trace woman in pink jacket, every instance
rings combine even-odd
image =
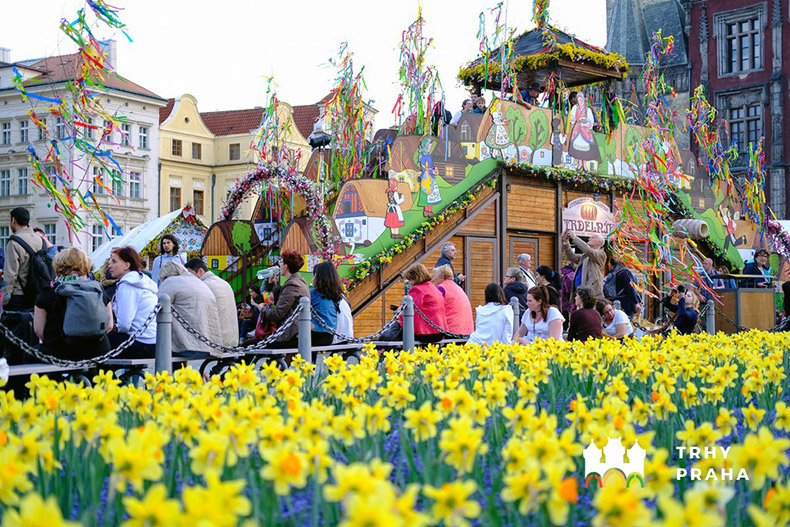
[[[446,319],[448,324],[447,328],[450,332],[459,334],[470,335],[474,330],[474,324],[471,305],[470,301],[465,292],[459,285],[454,282],[453,271],[449,265],[445,265],[434,268],[433,273],[433,282],[444,297]]]
[[[413,298],[415,311],[414,319],[415,339],[424,343],[440,342],[443,337],[443,333],[434,328],[419,315],[418,310],[422,312],[431,322],[444,329],[448,328],[446,317],[444,296],[431,281],[431,277],[423,264],[417,263],[408,268],[404,274],[404,279],[408,281],[411,287],[408,293]]]

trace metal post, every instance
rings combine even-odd
[[[514,340],[520,326],[520,307],[518,298],[516,296],[512,296],[509,303],[513,311],[513,336]]]
[[[621,302],[618,300],[614,300],[612,304],[614,309],[617,310],[622,310],[621,306]]]
[[[157,328],[155,350],[155,373],[172,372],[172,321],[171,300],[169,296],[165,294],[160,294],[157,299],[161,305],[161,309],[157,315]]]
[[[412,296],[406,295],[404,299],[405,304],[403,312],[403,351],[411,351],[415,348],[414,329],[414,308]]]
[[[710,334],[715,334],[715,307],[714,300],[707,300],[707,307],[705,324],[706,328],[706,332]]]
[[[312,346],[311,339],[311,303],[309,297],[301,297],[299,301],[301,308],[298,318],[298,351],[303,360],[308,363],[312,363],[312,355],[311,350]]]

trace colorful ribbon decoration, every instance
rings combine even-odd
[[[610,236],[610,245],[615,256],[627,265],[644,273],[648,291],[661,291],[658,286],[661,274],[667,274],[669,287],[680,282],[693,283],[706,290],[706,283],[695,269],[695,265],[701,266],[702,256],[693,240],[688,238],[678,239],[673,237],[673,218],[680,217],[681,211],[675,190],[687,178],[681,170],[673,144],[675,114],[669,110],[666,95],[674,96],[674,90],[667,86],[659,70],[660,58],[672,52],[673,37],[663,37],[660,30],[655,36],[643,70],[643,80],[646,91],[645,109],[646,135],[640,136],[637,128],[631,128],[624,138],[627,159],[636,176],[632,193],[625,197],[622,208],[622,219]],[[612,119],[624,119],[624,114],[616,110],[611,114]]]
[[[31,177],[34,189],[47,195],[56,213],[60,215],[66,225],[70,239],[87,226],[83,212],[86,212],[107,229],[120,233],[120,229],[109,214],[101,208],[90,189],[94,182],[112,196],[112,185],[106,185],[101,176],[107,175],[116,185],[124,182],[122,166],[113,158],[112,150],[107,149],[112,132],[124,133],[120,125],[125,121],[123,117],[111,114],[103,108],[99,92],[105,91],[105,79],[114,73],[86,18],[86,10],[82,7],[73,21],[62,20],[60,30],[78,46],[78,61],[74,79],[65,82],[66,95],[46,96],[35,91],[36,82],[24,82],[19,71],[15,67],[12,82],[24,101],[33,100],[50,105],[33,107],[27,112],[40,135],[49,139],[46,155],[40,154],[31,143],[28,147],[29,162],[33,170]],[[121,31],[131,41],[118,15],[119,9],[108,5],[102,0],[86,0],[86,5],[95,16],[98,22]],[[89,175],[91,167],[97,168],[97,176]],[[101,131],[97,140],[95,136],[97,131]],[[102,122],[101,127],[92,122]]]
[[[330,59],[330,64],[336,68],[337,74],[331,97],[325,106],[324,112],[321,117],[324,123],[325,129],[331,136],[330,153],[331,157],[329,174],[324,175],[331,184],[325,190],[327,199],[338,191],[345,180],[361,177],[364,173],[367,156],[365,144],[372,127],[371,116],[371,104],[365,101],[364,94],[366,86],[363,74],[364,67],[357,72],[354,71],[353,54],[348,49],[348,43],[342,43],[336,59]]]
[[[434,39],[424,36],[425,20],[422,16],[420,7],[417,19],[403,32],[400,47],[400,55],[401,65],[399,71],[401,91],[394,107],[393,112],[400,123],[400,133],[405,134],[411,134],[422,135],[430,133],[433,108],[435,103],[444,101],[444,94],[438,74],[434,67],[426,65],[426,54]],[[437,92],[441,95],[436,96]]]

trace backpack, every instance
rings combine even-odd
[[[616,285],[616,278],[619,273],[623,271],[627,271],[629,278],[629,286],[634,297],[635,303],[641,302],[641,296],[632,285],[637,282],[631,271],[626,268],[622,267],[612,271],[605,276],[603,286],[603,294],[608,300],[613,301],[624,298],[626,291],[618,291]]]
[[[66,305],[63,324],[63,332],[67,337],[94,338],[100,338],[104,336],[109,323],[109,315],[104,298],[104,293],[100,283],[93,281],[78,280],[67,282],[60,282],[55,288],[55,294],[66,299]]]
[[[603,293],[605,298],[611,301],[617,300],[616,279],[616,272],[610,272],[604,277],[603,286]]]
[[[29,254],[29,261],[27,281],[23,288],[25,300],[31,302],[35,302],[40,292],[50,284],[54,280],[55,274],[52,264],[52,260],[47,253],[46,248],[46,243],[42,239],[42,248],[35,252],[27,243],[17,236],[13,235],[8,240],[13,241],[20,245]]]

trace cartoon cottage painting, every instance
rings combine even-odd
[[[388,185],[388,180],[364,179],[348,181],[341,187],[333,215],[334,222],[344,243],[350,247],[349,253],[353,253],[356,246],[368,246],[382,235],[388,229],[385,225],[388,203],[387,193]],[[413,204],[413,199],[409,183],[398,182],[398,192],[406,198],[400,207],[404,211],[409,210]]]

